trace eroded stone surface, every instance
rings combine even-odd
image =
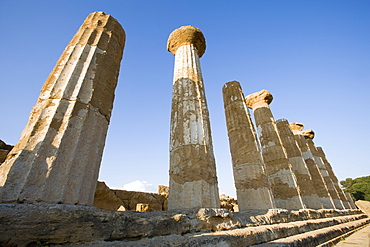
[[[116,190],[112,190],[112,191],[116,196],[118,198],[123,202],[123,206],[128,210],[136,210],[136,205],[140,203],[149,205],[149,211],[160,211],[167,210],[167,197],[161,194],[155,193],[142,192],[134,191]]]
[[[339,198],[342,202],[345,209],[350,209],[352,208],[348,200],[345,195],[343,190],[340,185],[336,175],[335,176],[334,171],[331,165],[327,159],[325,154],[322,148],[320,147],[316,147],[317,153],[324,163],[325,165],[325,167],[332,181],[339,196]]]
[[[368,215],[370,215],[370,203],[369,201],[359,200],[355,202],[356,206],[363,212]]]
[[[136,211],[139,212],[149,212],[150,210],[150,206],[149,204],[139,203],[137,204],[136,205]]]
[[[209,234],[231,234],[228,230],[243,231],[253,231],[257,226],[293,222],[290,227],[296,234],[300,231],[299,224],[305,224],[311,231],[313,224],[298,221],[343,216],[340,222],[357,220],[366,217],[360,210],[303,210],[293,211],[280,209],[268,210],[250,210],[237,213],[233,213],[225,209],[209,209],[209,208],[142,213],[130,211],[124,212],[97,210],[92,207],[59,204],[55,205],[45,204],[0,204],[0,246],[24,246],[37,241],[53,244],[63,244],[75,246],[79,243],[88,243],[102,241],[103,246],[107,246],[114,241],[122,240],[130,241],[130,244],[141,243],[137,240],[162,236],[179,237],[189,233],[203,233],[217,231]],[[254,240],[262,236],[255,231],[251,236]],[[266,231],[273,235],[271,226],[266,226]],[[326,219],[322,222],[339,222],[335,219]],[[321,223],[320,227],[326,227],[333,223]],[[244,233],[238,235],[245,239],[248,235]],[[237,229],[248,226],[255,226],[250,228]],[[307,231],[307,227],[300,230]],[[284,234],[285,230],[278,234]]]
[[[205,47],[205,41],[203,36],[199,30],[190,26],[186,26],[176,30],[170,35],[168,42],[169,49],[175,56],[175,64],[173,84],[171,116],[170,145],[170,172],[168,208],[172,209],[210,207],[220,207],[215,161],[213,150],[209,117],[200,65],[199,57],[203,54]]]
[[[221,194],[220,197],[220,204],[221,208],[223,208],[229,210],[231,212],[239,212],[239,209],[237,200],[231,197],[224,195],[226,194]]]
[[[297,183],[300,189],[301,197],[303,202],[307,208],[317,209],[321,209],[323,207],[312,183],[312,179],[303,157],[301,152],[299,148],[296,143],[294,135],[290,128],[287,119],[281,119],[276,121],[277,129],[279,133],[280,138],[294,173],[295,174]]]
[[[230,150],[232,159],[234,179],[238,201],[239,210],[258,209],[267,209],[275,207],[272,194],[269,185],[255,131],[245,102],[245,98],[240,85],[236,80],[225,84],[223,88],[223,94],[225,113],[229,139]]]
[[[113,191],[111,191],[109,187],[103,182],[98,182],[97,185],[94,197],[94,201],[93,206],[94,206],[100,209],[109,210],[118,210],[121,206],[124,207],[124,203],[119,199]]]
[[[248,107],[252,109],[256,109],[259,107],[263,107],[267,106],[273,101],[273,97],[271,93],[269,91],[265,90],[261,90],[261,91],[251,94],[246,97],[246,103]]]
[[[290,127],[295,136],[296,141],[301,151],[307,167],[310,173],[312,180],[312,182],[317,194],[318,195],[323,206],[325,209],[335,208],[334,203],[328,191],[328,189],[321,173],[317,165],[313,155],[307,144],[306,139],[302,134],[303,124],[299,123],[290,123]]]
[[[167,46],[168,51],[169,51],[174,55],[175,55],[179,47],[183,46],[184,45],[193,45],[197,48],[198,56],[201,57],[205,52],[206,46],[205,39],[203,34],[198,28],[191,26],[183,26],[173,31],[170,35],[168,39]]]
[[[354,201],[350,193],[346,192],[345,191],[345,195],[350,204],[352,209],[357,209],[357,206],[356,206]]]
[[[314,132],[310,128],[310,130],[302,132],[303,135],[306,139],[307,144],[312,154],[319,169],[321,173],[328,190],[329,193],[333,201],[334,205],[337,209],[344,209],[344,206],[341,200],[333,182],[322,159],[319,154],[313,141],[314,136]]]
[[[94,12],[88,16],[62,54],[53,70],[44,84],[37,102],[31,112],[29,121],[22,133],[21,138],[8,156],[7,160],[0,166],[0,202],[41,202],[92,205],[107,130],[112,109],[115,89],[125,42],[125,34],[120,24],[112,17],[102,12]]]
[[[167,186],[162,185],[158,185],[158,194],[164,195],[164,196],[168,197],[169,189],[169,187]]]
[[[259,136],[263,159],[266,166],[266,172],[270,186],[275,202],[276,207],[282,208],[293,209],[303,208],[305,207],[300,196],[295,177],[288,159],[282,146],[281,141],[276,128],[276,124],[268,104],[272,101],[272,95],[266,90],[262,90],[262,91],[246,96],[246,103],[248,107],[252,108],[254,112],[254,116],[257,127],[258,136]]]

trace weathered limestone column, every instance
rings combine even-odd
[[[320,200],[324,208],[329,209],[335,208],[333,201],[329,193],[326,185],[319,169],[311,152],[308,146],[305,138],[302,134],[303,124],[299,123],[290,123],[290,127],[292,131],[295,136],[296,141],[301,151],[301,152],[311,176],[313,185]]]
[[[170,140],[170,172],[168,209],[178,209],[208,207],[220,207],[217,177],[211,134],[210,123],[199,59],[204,54],[206,46],[204,36],[200,30],[191,26],[184,26],[170,33],[168,41],[168,50],[175,55],[175,63],[173,85]]]
[[[316,147],[317,153],[324,163],[325,166],[331,180],[332,180],[336,190],[342,202],[345,209],[351,209],[351,207],[340,185],[336,175],[334,173],[333,169],[331,165],[327,159],[325,154],[322,148],[320,147]]]
[[[239,209],[240,211],[252,209],[269,209],[275,207],[265,171],[263,162],[255,132],[240,84],[236,80],[225,84],[223,88],[223,94],[225,113],[231,154],[232,158],[233,170],[235,184]]]
[[[262,91],[246,96],[246,103],[248,107],[253,109],[259,137],[262,148],[262,154],[266,167],[266,171],[275,202],[276,207],[288,209],[299,209],[305,207],[300,196],[299,190],[297,187],[296,179],[290,165],[283,148],[277,131],[275,122],[269,106],[273,98],[270,92],[266,90],[262,90]]]
[[[346,197],[350,204],[352,209],[357,209],[357,207],[354,201],[353,200],[353,199],[350,193],[346,192],[345,193]]]
[[[328,189],[328,191],[334,203],[336,209],[344,209],[344,207],[340,199],[333,182],[330,178],[330,177],[326,168],[316,149],[316,147],[313,141],[314,135],[314,133],[312,129],[304,131],[303,130],[302,134],[306,139],[306,141],[310,150],[319,169],[323,178]]]
[[[312,183],[312,179],[303,157],[301,152],[299,148],[296,143],[294,135],[290,128],[287,119],[280,119],[276,121],[277,128],[282,144],[285,149],[289,162],[292,166],[293,171],[296,177],[298,186],[299,186],[302,200],[307,208],[315,209],[319,209],[323,208],[323,207]]]
[[[36,104],[33,108],[27,125],[23,131],[20,140],[14,148],[8,158],[0,168],[0,202],[38,202],[92,205],[93,201],[106,134],[112,110],[115,89],[116,85],[125,42],[125,34],[120,24],[112,17],[102,12],[94,12],[88,16],[64,51],[42,88],[41,93]]]

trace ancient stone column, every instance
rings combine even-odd
[[[206,48],[205,39],[201,31],[195,27],[189,26],[184,26],[173,31],[170,35],[168,41],[168,51],[175,55],[175,63],[173,85],[170,139],[170,172],[168,209],[178,209],[208,207],[220,207],[215,161],[213,150],[209,117],[199,59],[204,53]]]
[[[108,126],[110,119],[117,80],[125,42],[125,34],[120,24],[112,17],[102,12],[94,12],[88,16],[62,54],[53,70],[43,86],[37,102],[31,111],[29,121],[22,133],[20,140],[14,148],[8,158],[0,168],[0,202],[38,202],[92,205]]]
[[[303,157],[301,151],[296,143],[294,135],[290,128],[287,119],[280,119],[276,121],[277,128],[282,144],[285,149],[289,162],[292,166],[293,171],[296,177],[298,186],[299,186],[302,200],[306,207],[312,209],[319,209],[323,208],[323,207],[312,183],[312,179]]]
[[[338,194],[340,199],[342,202],[345,209],[351,209],[351,208],[350,204],[343,191],[340,185],[336,175],[334,173],[333,169],[331,165],[327,159],[325,154],[322,148],[320,147],[316,147],[317,153],[324,163],[326,169],[329,175],[329,176],[333,183]]]
[[[357,209],[357,207],[354,201],[353,200],[353,199],[350,193],[346,192],[345,193],[346,197],[349,202],[351,206],[351,209]]]
[[[225,84],[223,88],[223,95],[225,112],[233,169],[234,178],[239,208],[239,211],[253,209],[267,209],[274,208],[274,204],[273,199],[265,171],[263,162],[255,132],[240,84],[236,80]]]
[[[269,106],[273,98],[271,94],[266,90],[262,90],[262,91],[246,96],[246,102],[248,107],[253,109],[256,124],[261,146],[262,146],[262,154],[264,162],[266,166],[266,171],[275,202],[276,207],[288,209],[299,209],[305,207],[302,201],[293,171],[291,170],[291,166],[283,148],[277,131],[275,122]]]
[[[311,176],[313,185],[320,200],[324,208],[329,209],[335,208],[333,201],[329,193],[326,185],[319,169],[311,152],[308,146],[305,138],[302,134],[303,124],[299,123],[290,123],[290,127],[292,131],[295,136],[296,141],[301,151],[301,152]]]
[[[330,177],[328,172],[319,154],[316,149],[316,147],[313,141],[314,135],[314,133],[312,129],[304,131],[303,130],[302,134],[306,139],[307,144],[310,150],[319,169],[323,178],[328,189],[328,191],[334,203],[336,209],[344,209],[344,207],[340,199],[333,182]]]

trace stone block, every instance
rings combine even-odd
[[[149,212],[150,210],[150,206],[149,204],[139,203],[137,204],[136,205],[136,211],[139,212]]]
[[[117,210],[123,207],[124,203],[118,198],[114,192],[110,190],[108,186],[103,182],[98,182],[97,185],[95,193],[93,206],[94,206],[100,209],[109,210]]]
[[[359,200],[357,201],[355,201],[355,205],[363,212],[368,215],[370,215],[370,203],[369,201]]]
[[[164,208],[164,204],[167,199],[165,195],[154,193],[140,192],[134,191],[116,190],[112,190],[115,194],[123,203],[122,203],[127,210],[136,210],[136,205],[139,203],[149,204],[150,206],[150,211],[161,211],[165,210]]]
[[[336,224],[363,219],[367,217],[358,210],[301,210],[297,211],[283,210],[252,210],[233,213],[225,209],[213,209],[207,208],[183,210],[173,210],[162,212],[146,212],[140,213],[132,211],[121,212],[115,211],[98,210],[93,207],[59,204],[43,204],[0,204],[0,246],[26,246],[37,241],[51,245],[75,246],[159,246],[152,243],[148,245],[140,245],[144,241],[166,236],[179,237],[185,237],[185,244],[177,246],[189,246],[191,236],[197,237],[206,233],[228,235],[233,232],[242,239],[251,238],[259,241],[250,244],[261,243],[261,234],[253,230],[260,226],[265,224],[266,233],[271,237],[266,240],[276,239],[277,234],[281,237],[290,229],[295,234],[304,231],[311,231],[314,222],[305,222],[306,220],[328,218],[321,221],[318,227],[329,227],[332,221]],[[278,232],[270,229],[282,228],[281,223],[288,223],[293,222],[287,229]],[[215,246],[220,241],[216,241],[211,246]],[[248,246],[245,241],[244,244],[238,246]],[[332,217],[341,217],[338,220]],[[273,227],[269,224],[278,224]],[[306,226],[301,228],[300,224]]]

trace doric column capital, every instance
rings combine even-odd
[[[255,108],[263,107],[267,106],[272,102],[273,98],[272,94],[267,90],[262,90],[260,91],[249,95],[245,98],[247,106],[252,109],[257,109]]]
[[[294,122],[295,123],[291,123],[289,124],[290,128],[295,135],[300,134],[301,134],[302,129],[303,131],[304,125],[302,123]]]
[[[168,39],[167,46],[168,51],[169,51],[174,55],[175,55],[178,48],[184,45],[188,45],[190,44],[194,45],[197,49],[199,57],[203,57],[201,56],[205,53],[206,45],[205,38],[203,34],[198,28],[191,26],[182,26],[171,33]]]
[[[303,131],[301,133],[305,138],[309,139],[313,139],[315,135],[314,131],[311,129]]]

